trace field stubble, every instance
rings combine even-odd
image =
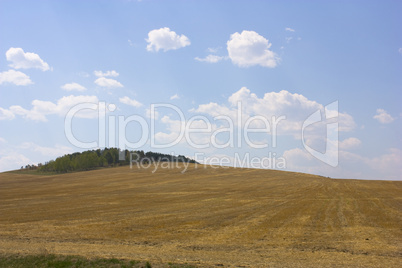
[[[215,168],[191,165],[188,171],[182,174],[180,168],[158,170],[155,174],[149,169],[123,167],[57,175],[37,175],[12,172],[0,173],[0,254],[46,254],[79,255],[90,257],[108,257],[147,260],[161,264],[171,262],[211,266],[220,265],[236,267],[297,266],[399,266],[402,260],[402,182],[381,181],[339,180],[306,174],[267,170],[226,168]]]

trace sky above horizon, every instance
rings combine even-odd
[[[43,163],[64,154],[106,146],[117,147],[122,138],[137,145],[128,149],[185,155],[205,163],[234,166],[240,162],[250,167],[279,169],[303,172],[338,178],[402,180],[402,105],[402,2],[396,1],[138,1],[17,1],[0,0],[0,171],[17,169],[28,164]],[[98,105],[96,109],[87,108],[76,113],[70,122],[66,118],[72,108],[90,103]],[[314,156],[309,148],[338,160],[332,165]],[[305,127],[305,122],[317,111],[325,119]],[[95,145],[87,149],[76,145],[68,135],[70,129],[76,140]],[[196,133],[190,131],[179,139],[184,127],[205,129]],[[332,130],[325,126],[337,123],[337,136],[327,137]],[[335,110],[324,109],[337,102],[336,119],[327,117]],[[175,140],[174,145],[163,148],[154,144],[167,144]],[[275,119],[282,116],[277,129],[273,129]],[[245,136],[246,128],[258,129]],[[160,105],[153,114],[151,104]],[[100,102],[107,106],[102,115]]]

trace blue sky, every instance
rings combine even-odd
[[[99,120],[105,120],[107,127],[120,116],[139,115],[148,123],[152,120],[147,112],[152,104],[172,104],[183,112],[185,122],[179,122],[179,116],[171,109],[161,107],[155,120],[156,132],[149,135],[161,144],[178,135],[180,127],[195,116],[205,116],[212,124],[211,132],[194,134],[192,138],[200,144],[208,143],[208,148],[194,148],[185,138],[169,148],[153,148],[149,142],[142,145],[139,149],[186,155],[192,157],[197,153],[202,162],[226,158],[230,160],[228,165],[235,165],[236,157],[276,158],[285,162],[285,166],[271,166],[275,168],[305,172],[339,178],[386,179],[400,180],[402,156],[401,110],[402,62],[402,4],[397,1],[110,1],[2,1],[0,3],[0,171],[15,169],[23,165],[47,161],[63,154],[85,149],[76,147],[65,135],[65,118],[68,110],[80,103],[102,101],[116,106],[116,111],[108,111],[106,118],[99,119],[96,112],[84,114],[73,119],[72,132],[82,141],[96,141],[99,135]],[[214,120],[214,116],[226,115],[234,119],[237,101],[242,103],[244,119],[262,115],[271,123],[272,116],[285,116],[277,133],[251,133],[253,144],[270,144],[265,148],[255,148],[244,142],[240,146],[214,147],[210,141],[213,132],[225,127],[225,121]],[[338,160],[337,166],[332,166],[312,156],[306,149],[303,142],[321,153],[325,153],[325,123],[311,126],[302,139],[302,124],[316,109],[323,113],[325,105],[338,101],[339,114],[336,121],[339,127],[338,147],[334,155]],[[144,132],[136,121],[128,124],[125,133],[128,140],[137,141]],[[222,144],[231,137],[227,131],[217,135]],[[204,124],[199,117],[194,119],[192,127]],[[244,130],[245,125],[235,125],[233,131]],[[273,136],[277,137],[277,146],[272,146]],[[254,120],[256,128],[261,127],[261,121]]]

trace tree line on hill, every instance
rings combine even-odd
[[[155,152],[133,151],[126,150],[122,151],[117,148],[106,148],[104,149],[90,150],[82,152],[77,152],[72,154],[68,154],[45,163],[46,164],[38,164],[38,166],[32,165],[27,165],[24,169],[37,169],[38,171],[64,173],[74,171],[83,171],[103,167],[112,167],[124,165],[129,165],[130,161],[155,162],[163,161],[164,162],[183,162],[196,163],[196,161],[182,155],[177,156]],[[124,156],[124,160],[118,160],[121,152]]]

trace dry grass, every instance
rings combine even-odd
[[[149,260],[154,264],[187,263],[203,266],[213,265],[262,267],[271,266],[353,266],[368,267],[372,266],[397,267],[402,261],[402,182],[345,180],[336,180],[305,174],[265,170],[224,168],[215,169],[191,166],[183,175],[180,169],[164,169],[152,174],[151,170],[122,167],[59,175],[43,175],[8,173],[0,173],[0,254],[54,254]]]

